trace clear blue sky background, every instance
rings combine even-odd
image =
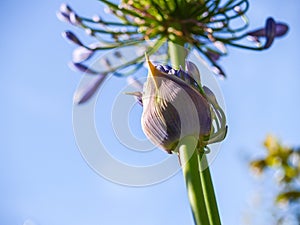
[[[30,0],[31,1],[2,0],[0,4],[1,10],[0,18],[1,34],[0,38],[1,60],[0,93],[2,97],[1,115],[0,200],[0,224],[10,225],[23,224],[27,219],[27,224],[46,225],[88,225],[109,224],[132,225],[171,225],[193,224],[181,172],[163,183],[143,188],[135,188],[117,185],[106,180],[99,176],[86,164],[77,148],[72,128],[72,101],[73,93],[80,79],[80,75],[70,70],[67,65],[74,47],[66,43],[61,36],[62,31],[71,27],[57,20],[55,13],[60,6],[61,0],[44,1]],[[239,225],[245,212],[249,211],[248,200],[257,186],[249,174],[246,160],[263,153],[262,142],[266,134],[271,132],[279,136],[288,144],[300,144],[299,133],[300,122],[299,118],[300,104],[299,100],[300,68],[299,58],[300,16],[300,5],[297,0],[281,1],[253,0],[248,14],[252,28],[263,25],[267,16],[290,23],[290,31],[285,39],[277,40],[271,49],[262,53],[252,52],[230,48],[228,57],[223,59],[222,63],[228,75],[228,79],[219,81],[226,101],[229,129],[228,135],[217,158],[212,165],[214,181],[224,225]],[[91,15],[102,12],[103,6],[95,0],[83,1],[73,0],[67,3],[83,15]]]

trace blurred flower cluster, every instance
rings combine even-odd
[[[184,46],[189,49],[195,49],[210,62],[212,70],[217,74],[225,76],[224,70],[221,67],[218,62],[222,56],[227,55],[227,46],[231,46],[253,50],[261,50],[268,49],[272,44],[275,38],[280,37],[287,33],[288,29],[287,23],[277,22],[272,18],[267,18],[265,26],[251,31],[246,31],[249,24],[246,14],[249,7],[249,0],[188,0],[181,1],[175,0],[122,0],[120,4],[116,4],[110,1],[104,0],[98,0],[106,5],[105,12],[111,14],[109,18],[115,17],[111,21],[96,15],[89,18],[81,16],[66,4],[62,4],[57,14],[59,19],[85,31],[90,36],[96,41],[90,44],[85,44],[71,31],[67,31],[63,32],[63,36],[70,41],[79,47],[74,50],[71,65],[78,70],[93,75],[99,75],[97,85],[91,85],[94,87],[100,85],[105,76],[109,73],[119,76],[124,76],[132,73],[139,69],[143,64],[143,57],[145,52],[150,56],[158,51],[162,48],[166,55],[166,61],[169,57],[166,42],[170,41]],[[97,52],[117,48],[113,57],[103,59],[102,65],[101,69],[97,68],[91,68],[83,63],[93,57]],[[136,53],[135,57],[126,58],[121,50],[131,46],[141,50]]]
[[[288,203],[299,202],[300,198],[300,148],[294,148],[285,146],[280,143],[279,140],[272,136],[267,136],[264,145],[266,149],[266,156],[262,158],[255,160],[251,162],[251,168],[260,175],[267,170],[276,170],[276,180],[278,184],[281,189],[277,196],[277,202],[284,203]]]

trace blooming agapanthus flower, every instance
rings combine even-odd
[[[227,46],[232,46],[252,50],[264,50],[269,48],[276,38],[280,37],[286,34],[288,30],[288,25],[281,22],[277,22],[272,18],[267,18],[265,26],[252,31],[246,31],[249,23],[246,14],[249,7],[249,0],[228,0],[224,1],[216,0],[185,0],[181,1],[173,0],[122,0],[120,4],[116,4],[107,0],[99,0],[108,7],[104,10],[114,16],[119,20],[109,21],[96,15],[91,18],[87,18],[79,15],[68,5],[62,4],[57,14],[60,19],[82,29],[90,36],[96,40],[93,44],[83,44],[72,31],[67,31],[63,33],[66,38],[79,47],[73,53],[72,67],[76,68],[80,71],[84,71],[89,74],[100,74],[105,75],[112,73],[118,76],[125,76],[136,71],[142,66],[144,53],[147,53],[149,56],[166,47],[165,43],[172,42],[183,46],[189,49],[195,49],[210,62],[213,72],[221,76],[225,76],[225,73],[219,64],[220,57],[227,55]],[[97,52],[110,49],[118,49],[113,58],[107,58],[103,60],[103,66],[106,70],[92,69],[82,63],[95,56]],[[122,49],[130,46],[143,49],[139,52],[137,51],[136,57],[129,60],[124,57],[122,53]],[[122,59],[122,63],[115,65],[111,63],[117,59]],[[165,53],[168,62],[170,54],[167,48]],[[132,70],[124,72],[127,67],[133,67]],[[249,44],[245,45],[247,38]],[[150,45],[147,41],[151,41]]]

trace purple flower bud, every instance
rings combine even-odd
[[[75,12],[71,12],[69,15],[70,21],[73,25],[77,26],[81,26],[82,24],[82,22],[80,18]]]
[[[90,99],[96,92],[103,81],[104,81],[105,77],[104,75],[100,74],[96,77],[89,83],[84,87],[77,92],[75,93],[74,100],[75,103],[80,104],[84,103]]]
[[[284,23],[278,22],[280,23],[276,23],[273,18],[268,18],[266,22],[265,28],[261,28],[247,33],[247,34],[250,38],[252,40],[258,43],[260,43],[259,38],[261,37],[265,37],[266,39],[266,41],[264,47],[266,49],[270,47],[276,37],[280,37],[286,34],[288,30],[288,25]]]
[[[60,11],[59,10],[56,14],[57,18],[61,21],[64,22],[71,23],[69,16],[69,15]]]
[[[176,76],[180,73],[186,73],[181,70],[171,70],[175,73],[165,73],[160,70],[150,62],[148,58],[147,58],[149,69],[147,80],[144,86],[144,91],[142,97],[143,106],[142,123],[142,128],[146,136],[155,144],[169,153],[176,152],[176,147],[182,137],[192,135],[201,140],[210,136],[211,130],[212,118],[209,103],[205,97],[201,95],[201,93],[183,80]]]
[[[60,9],[59,8],[60,12],[61,12],[67,15],[68,15],[72,12],[75,12],[70,8],[72,7],[69,7],[66,3],[62,3],[64,4],[61,4]]]
[[[269,48],[272,44],[274,40],[276,33],[276,24],[273,18],[268,18],[266,22],[266,29],[265,27],[266,33],[266,42],[264,46],[265,49]]]
[[[219,66],[215,64],[212,68],[212,71],[216,74],[224,78],[226,77],[226,75],[222,68]]]
[[[82,62],[89,59],[94,53],[94,51],[90,49],[88,49],[85,47],[79,46],[81,47],[76,48],[73,52],[72,57],[73,62],[78,63]]]
[[[206,52],[207,57],[209,57],[213,62],[217,62],[220,58],[220,54],[217,53],[217,52],[209,50],[208,48]]]
[[[91,69],[84,65],[80,63],[78,63],[70,62],[69,65],[70,68],[76,71],[78,71],[89,74],[94,74],[92,75],[100,74],[96,71]]]
[[[287,33],[289,28],[287,24],[283,23],[276,23],[276,37],[280,37],[286,34]]]
[[[66,31],[62,33],[62,36],[68,40],[80,46],[81,46],[85,47],[84,46],[82,43],[73,32],[69,31]]]

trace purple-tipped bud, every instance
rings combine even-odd
[[[73,52],[72,57],[72,61],[76,63],[78,63],[88,60],[94,53],[94,51],[90,49],[88,49],[85,47],[79,46],[81,47],[76,48]]]
[[[227,52],[227,50],[225,46],[222,42],[218,41],[214,41],[213,43],[214,45],[221,53],[226,54]]]
[[[286,34],[287,33],[289,28],[287,24],[283,23],[276,23],[276,37],[280,37]]]
[[[97,71],[91,69],[84,65],[80,63],[78,63],[70,62],[69,65],[70,68],[76,71],[77,71],[85,73],[94,75],[99,74]]]
[[[85,47],[84,46],[82,43],[73,32],[69,31],[66,31],[62,33],[62,36],[68,40],[80,46],[81,46]]]
[[[64,13],[60,11],[59,10],[56,14],[57,17],[60,21],[68,23],[71,23],[69,15]]]
[[[226,77],[226,75],[222,68],[220,66],[216,65],[215,64],[212,68],[212,71],[216,74],[224,78]]]
[[[73,25],[77,26],[81,26],[82,24],[82,22],[80,18],[75,12],[71,12],[69,16],[70,17],[70,21]]]
[[[100,74],[99,75],[84,87],[77,92],[75,93],[74,97],[74,101],[76,104],[80,104],[84,103],[90,99],[96,92],[103,81],[104,81],[105,77],[104,75]]]
[[[214,62],[217,62],[220,58],[220,54],[219,54],[216,52],[208,49],[205,53],[206,53],[207,57],[210,57],[208,58]]]
[[[72,12],[74,12],[70,6],[65,3],[64,3],[62,4],[61,5],[59,9],[60,11],[61,12],[65,14],[68,15]]]
[[[261,28],[247,33],[247,34],[250,38],[249,39],[258,43],[260,43],[259,38],[264,37],[266,38],[266,41],[264,47],[266,49],[270,47],[276,37],[280,37],[284,35],[288,32],[288,25],[284,23],[278,22],[280,23],[276,23],[274,19],[270,17],[270,18],[267,19],[266,23],[265,28]]]
[[[272,44],[274,40],[276,33],[276,24],[273,18],[268,18],[266,22],[266,42],[264,46],[265,49],[269,48]]]
[[[142,97],[143,106],[142,123],[142,128],[146,136],[155,144],[170,153],[177,150],[177,145],[183,137],[190,136],[196,137],[200,141],[205,138],[208,138],[211,132],[212,117],[209,104],[206,98],[201,95],[199,91],[194,88],[187,81],[185,75],[187,73],[182,70],[176,70],[172,69],[167,73],[160,70],[147,59],[149,68],[148,77],[144,87],[144,91]],[[192,77],[187,74],[190,78]]]

